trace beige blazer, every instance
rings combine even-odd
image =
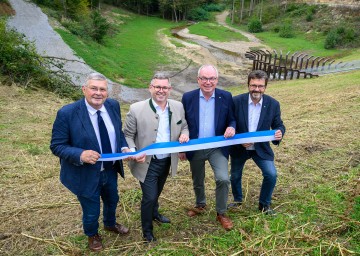
[[[157,132],[159,121],[159,117],[156,113],[156,110],[150,99],[148,99],[143,101],[135,103],[131,105],[128,113],[127,113],[123,131],[129,148],[135,148],[139,150],[147,146],[156,142]],[[185,119],[185,115],[183,106],[181,102],[169,99],[168,98],[169,108],[170,130],[171,141],[178,141],[180,134],[189,134],[187,123]],[[129,166],[133,176],[142,182],[144,182],[152,156],[146,156],[146,161],[143,163],[139,163],[135,161],[129,161]],[[171,153],[171,174],[172,176],[176,175],[178,163],[178,153]]]

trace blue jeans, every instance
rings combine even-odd
[[[87,197],[77,196],[82,208],[83,214],[83,218],[82,218],[84,233],[88,236],[93,236],[97,234],[99,225],[98,221],[100,214],[100,196],[103,202],[103,222],[105,226],[112,227],[115,225],[116,221],[116,216],[115,218],[117,204],[119,200],[117,185],[117,172],[114,170],[105,170],[100,173],[100,177],[98,186],[95,192],[91,197]]]
[[[271,200],[272,194],[276,184],[277,172],[273,161],[265,160],[261,158],[257,155],[255,150],[250,150],[246,152],[246,155],[231,157],[231,175],[230,179],[231,183],[233,197],[235,202],[242,202],[242,174],[245,163],[248,159],[252,158],[256,165],[262,170],[263,180],[260,193],[259,202],[260,203],[265,206],[269,206],[271,204]]]

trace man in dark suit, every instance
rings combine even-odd
[[[267,86],[268,78],[267,74],[260,70],[254,70],[248,76],[248,88],[249,92],[234,97],[236,125],[236,133],[241,133],[268,130],[271,129],[276,130],[275,135],[275,139],[272,143],[278,146],[285,132],[285,127],[281,118],[280,103],[273,98],[264,94]],[[231,159],[231,186],[234,199],[234,203],[229,204],[229,207],[237,207],[241,205],[242,201],[242,172],[246,161],[251,158],[262,171],[263,179],[260,193],[259,204],[259,210],[267,214],[272,214],[276,213],[270,207],[272,194],[276,183],[277,171],[274,164],[274,154],[270,146],[269,142],[263,142],[259,143],[249,143],[232,146],[230,151]]]
[[[85,98],[65,106],[58,111],[56,119],[53,125],[52,138],[50,147],[54,155],[59,156],[61,166],[60,179],[64,186],[76,195],[81,205],[83,214],[82,220],[84,232],[88,237],[89,248],[93,251],[99,251],[103,249],[101,238],[98,232],[98,220],[100,213],[100,196],[103,202],[103,217],[104,229],[119,234],[127,234],[130,230],[121,224],[116,223],[115,213],[119,197],[117,187],[117,173],[124,177],[122,161],[108,162],[97,161],[102,153],[130,152],[122,131],[120,108],[119,102],[108,98],[108,90],[106,77],[98,73],[92,73],[88,77],[86,82],[82,89]]]
[[[235,135],[235,126],[236,124],[233,112],[233,106],[232,95],[228,92],[216,88],[218,80],[218,71],[213,65],[203,65],[198,71],[198,83],[200,88],[183,94],[182,102],[185,110],[185,117],[189,126],[190,139],[204,138],[223,135],[226,139]],[[205,187],[204,183],[205,175],[205,163],[207,159],[213,170],[216,183],[216,203],[217,219],[226,230],[230,230],[233,226],[232,222],[229,217],[225,215],[227,208],[227,201],[230,182],[228,172],[228,155],[229,157],[228,147],[217,148],[194,151],[180,154],[180,160],[188,159],[190,162],[190,166],[192,174],[193,186],[196,198],[196,203],[195,208],[189,211],[187,215],[193,216],[204,211],[206,206]]]

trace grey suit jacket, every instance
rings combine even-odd
[[[124,135],[129,147],[139,150],[147,146],[156,142],[157,132],[159,124],[159,117],[156,113],[156,111],[150,99],[148,99],[143,101],[135,103],[131,105],[124,124]],[[181,133],[182,134],[189,134],[188,127],[185,117],[184,109],[182,103],[174,100],[168,99],[169,107],[170,133],[171,141],[177,141]],[[152,156],[146,156],[146,161],[143,163],[139,163],[135,161],[129,161],[129,166],[132,173],[139,181],[144,182]],[[171,153],[171,175],[173,176],[176,174],[178,162],[178,153]]]

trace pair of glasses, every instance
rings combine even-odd
[[[106,88],[102,88],[92,87],[86,87],[90,89],[88,90],[92,90],[91,91],[96,93],[96,92],[100,91],[102,93],[106,92],[108,90]]]
[[[257,88],[261,90],[265,88],[265,85],[256,85],[252,84],[251,83],[250,88],[255,89]]]
[[[171,88],[172,87],[162,86],[164,87],[160,86],[153,86],[152,84],[152,86],[155,90],[156,91],[158,92],[162,90],[164,92],[166,92],[170,90]]]
[[[213,82],[218,78],[216,77],[209,77],[211,78],[203,77],[199,77],[199,79],[203,82],[205,82],[210,81],[208,82]]]

